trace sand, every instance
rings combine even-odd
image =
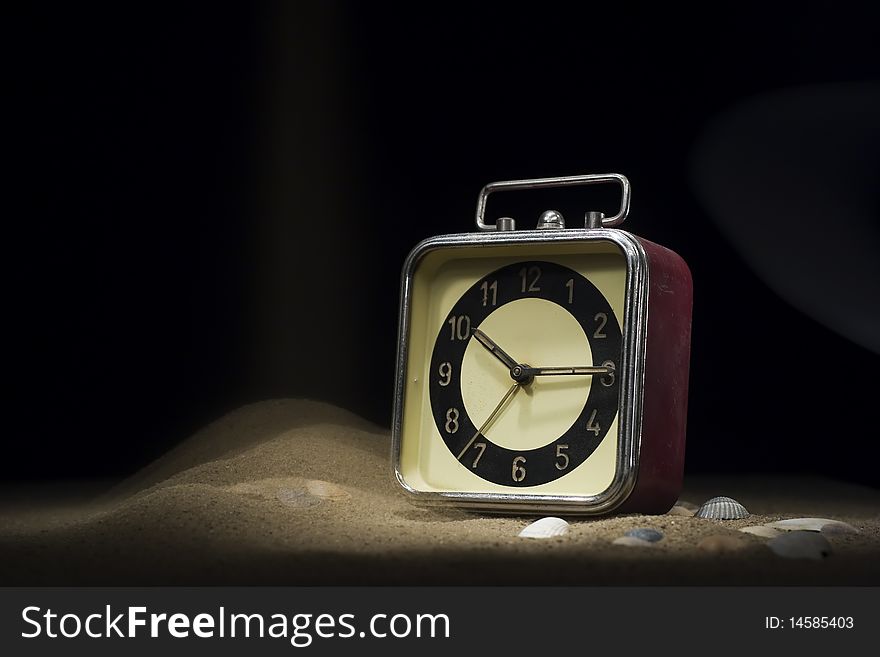
[[[37,497],[29,491],[5,489],[0,502],[0,585],[441,584],[555,585],[574,584],[853,584],[880,585],[880,491],[819,478],[793,477],[713,477],[688,479],[682,498],[696,504],[718,494],[739,499],[754,515],[743,520],[716,522],[675,515],[653,516],[630,515],[572,521],[568,535],[541,541],[518,538],[517,533],[532,520],[414,507],[397,488],[390,475],[389,432],[328,404],[302,400],[276,400],[246,406],[213,423],[128,480],[106,490],[106,483],[42,489]],[[828,536],[834,552],[822,561],[782,559],[766,548],[767,538],[741,533],[737,528],[797,516],[818,516],[847,521],[861,533]],[[636,526],[658,528],[666,537],[650,547],[615,546],[612,541]],[[740,539],[740,550],[711,552],[697,545],[715,534]]]

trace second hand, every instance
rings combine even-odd
[[[459,461],[471,446],[479,435],[483,433],[492,422],[501,410],[505,403],[516,391],[521,386],[520,382],[514,383],[494,409],[462,450],[457,457]]]

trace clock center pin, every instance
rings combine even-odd
[[[510,370],[510,375],[513,380],[523,385],[528,385],[533,382],[534,378],[530,371],[531,367],[527,364],[518,364]]]

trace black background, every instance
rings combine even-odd
[[[387,426],[390,420],[400,267],[409,248],[428,235],[471,230],[477,191],[489,180],[612,171],[626,173],[633,185],[633,211],[626,228],[681,253],[696,281],[687,472],[770,471],[825,474],[863,482],[877,482],[876,378],[880,358],[793,309],[753,273],[708,217],[688,185],[689,155],[708,121],[731,105],[758,94],[800,85],[877,79],[880,66],[875,17],[824,5],[745,12],[740,5],[612,11],[604,5],[378,5],[374,3],[282,3],[235,6],[42,8],[7,21],[7,175],[3,249],[6,401],[2,475],[6,480],[125,475],[215,418],[245,403],[273,397],[304,396],[331,401]],[[536,197],[495,204],[526,222],[551,205],[572,218],[584,209],[585,196]],[[612,212],[615,198],[596,193],[589,203]],[[814,372],[817,356],[837,364],[833,374]],[[771,362],[773,367],[756,374],[742,365]],[[743,327],[743,312],[758,320]]]

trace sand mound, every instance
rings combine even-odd
[[[228,414],[207,426],[172,449],[166,454],[111,491],[111,495],[125,495],[163,481],[187,469],[219,459],[236,455],[285,433],[304,427],[331,425],[384,436],[387,432],[343,409],[319,401],[282,399],[266,401],[247,405]]]
[[[696,502],[720,493],[738,497],[757,516],[719,524],[688,517],[631,515],[589,520],[573,520],[569,535],[546,541],[525,540],[515,536],[530,519],[493,517],[413,507],[397,489],[389,470],[389,433],[327,403],[281,399],[248,406],[218,420],[94,503],[24,512],[8,508],[0,513],[0,583],[9,584],[206,584],[439,583],[443,584],[710,583],[880,583],[879,493],[869,489],[813,479],[708,479],[691,481],[687,495]],[[800,514],[836,518],[854,524],[862,533],[832,537],[834,555],[822,562],[782,561],[765,547],[766,539],[739,532],[736,528]],[[648,549],[612,545],[612,541],[634,527],[654,527],[666,537]],[[732,553],[709,553],[697,547],[701,540],[717,534],[740,538],[741,548]]]

